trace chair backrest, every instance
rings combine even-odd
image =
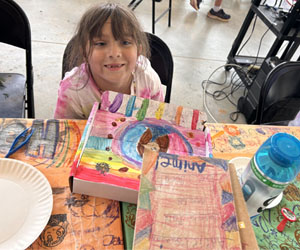
[[[66,72],[70,71],[71,69],[75,67],[75,65],[71,65],[69,60],[69,56],[74,42],[75,37],[72,37],[70,41],[67,44],[64,51],[62,63],[62,80],[64,77]]]
[[[34,106],[33,83],[32,62],[31,39],[31,31],[29,21],[25,13],[22,9],[18,4],[11,0],[0,0],[0,42],[15,46],[24,49],[26,52],[26,100],[25,98],[26,104],[27,114],[28,118],[34,118],[35,116]]]
[[[165,85],[167,89],[166,88],[165,102],[170,103],[172,85],[173,73],[173,66],[174,68],[173,58],[170,50],[166,43],[161,39],[155,35],[150,33],[146,33],[148,37],[151,51],[151,55],[150,60],[152,68],[157,72],[163,85]]]
[[[256,119],[254,123],[257,124],[267,123],[272,124],[280,124],[281,121],[283,125],[288,121],[293,119],[300,109],[300,62],[284,62],[280,64],[270,71],[261,89],[257,110]]]
[[[173,72],[173,58],[169,48],[161,39],[153,34],[145,32],[149,40],[150,47],[151,53],[150,62],[152,67],[156,71],[160,78],[162,84],[166,86],[165,102],[169,103],[170,101],[172,84]],[[63,57],[62,68],[62,79],[66,72],[71,70],[74,67],[71,65],[69,65],[68,58],[74,40],[74,36],[68,43],[65,49]]]

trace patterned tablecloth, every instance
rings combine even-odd
[[[28,249],[123,249],[123,238],[119,202],[82,195],[74,195],[70,193],[68,179],[70,168],[86,121],[74,120],[40,120],[18,119],[0,119],[0,156],[5,156],[14,138],[25,128],[33,125],[37,129],[28,145],[10,157],[24,161],[36,167],[46,176],[52,187],[54,202],[52,214],[46,227],[39,237]],[[284,192],[284,197],[278,206],[264,212],[252,220],[253,226],[260,249],[300,249],[300,174],[296,181],[288,186]],[[300,139],[300,127],[274,127],[245,125],[208,124],[212,138],[213,152],[214,157],[228,160],[240,156],[252,157],[258,148],[268,137],[277,132],[287,132]],[[292,223],[288,223],[282,233],[278,232],[276,228],[282,218],[279,210],[284,206],[295,212],[298,221]]]
[[[285,189],[283,198],[279,205],[271,209],[265,210],[262,213],[251,220],[258,244],[260,249],[282,249],[287,250],[296,249],[300,249],[300,173],[295,181]],[[235,157],[243,156],[246,157],[252,157],[255,153],[260,145],[268,138],[275,133],[280,132],[285,132],[291,134],[300,139],[300,127],[261,126],[251,125],[237,125],[215,124],[208,124],[212,136],[213,152],[214,157],[219,158],[223,158],[229,160]],[[288,222],[283,232],[279,232],[276,228],[283,218],[280,211],[282,207],[286,207],[293,211],[297,217],[297,221],[293,223]]]
[[[83,195],[71,194],[68,179],[71,165],[73,161],[86,121],[64,120],[42,120],[8,119],[0,119],[0,155],[3,157],[8,151],[14,138],[27,127],[33,126],[36,129],[28,144],[10,157],[11,158],[24,161],[32,165],[41,171],[47,178],[52,188],[53,196],[53,210],[49,222],[38,238],[28,249],[34,250],[39,249],[65,249],[91,250],[102,249],[123,249],[123,238],[119,202],[110,200]]]

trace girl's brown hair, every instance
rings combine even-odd
[[[150,50],[147,36],[141,27],[137,19],[131,10],[126,7],[113,3],[109,3],[107,4],[95,6],[86,11],[79,23],[75,35],[72,40],[72,44],[70,48],[70,53],[67,60],[69,62],[68,69],[70,69],[81,64],[86,61],[93,49],[92,43],[94,38],[101,37],[102,28],[106,21],[110,18],[111,21],[112,33],[116,40],[123,40],[127,36],[131,36],[134,40],[137,46],[139,54],[149,58],[150,56]],[[89,44],[89,51],[85,50]]]

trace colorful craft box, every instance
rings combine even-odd
[[[105,92],[101,104],[95,103],[89,118],[80,143],[72,168],[70,176],[70,184],[72,192],[85,194],[132,203],[137,203],[137,198],[139,187],[141,170],[143,159],[144,147],[147,146],[153,147],[162,152],[186,155],[195,155],[208,156],[211,152],[210,135],[208,131],[203,125],[203,120],[199,120],[199,113],[202,117],[206,117],[203,113],[169,104],[161,103],[156,101],[110,92]],[[192,115],[197,113],[197,119]]]

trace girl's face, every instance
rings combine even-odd
[[[96,83],[100,89],[105,90],[110,90],[119,92],[124,93],[128,93],[132,79],[132,71],[133,73],[135,68],[138,55],[138,51],[137,46],[135,42],[132,37],[127,37],[123,40],[116,41],[112,33],[111,22],[109,18],[102,28],[102,36],[94,39],[92,42],[93,47],[90,55],[88,61],[92,75]]]

